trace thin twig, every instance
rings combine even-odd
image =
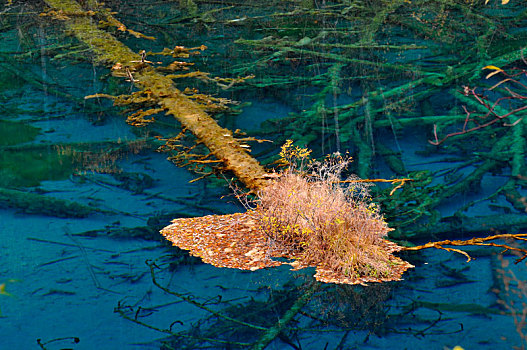
[[[217,317],[248,327],[255,329],[268,331],[267,327],[258,326],[245,322],[238,320],[220,313],[205,306],[205,305],[194,300],[190,297],[178,292],[173,291],[168,288],[161,285],[157,282],[154,270],[156,267],[159,268],[154,262],[148,260],[146,263],[149,267],[153,284],[162,290],[167,293],[175,296],[195,306],[208,312]]]
[[[465,256],[468,262],[474,259],[467,253],[459,249],[444,247],[449,245],[452,246],[490,246],[504,248],[504,251],[511,250],[523,253],[523,255],[515,261],[516,264],[527,258],[527,249],[520,248],[507,245],[506,244],[486,243],[485,242],[498,239],[506,239],[525,240],[526,234],[499,234],[491,236],[479,238],[474,238],[467,240],[448,240],[425,243],[427,244],[411,247],[404,247],[400,250],[407,251],[415,251],[430,248],[443,249],[443,250],[456,252]]]

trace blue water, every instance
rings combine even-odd
[[[176,136],[180,131],[172,117],[156,116],[159,123],[153,128],[135,128],[125,123],[127,113],[103,99],[83,99],[94,93],[125,94],[136,90],[125,79],[111,77],[108,67],[96,63],[87,48],[65,33],[61,22],[37,15],[46,8],[42,3],[20,1],[0,5],[0,149],[0,349],[228,349],[256,347],[296,306],[300,306],[269,342],[266,349],[428,349],[525,349],[526,263],[512,264],[518,256],[489,247],[467,248],[475,260],[468,263],[463,255],[433,249],[401,255],[415,266],[400,281],[366,286],[331,285],[314,281],[312,269],[292,271],[284,267],[251,272],[213,267],[166,242],[158,232],[174,218],[230,213],[244,210],[232,194],[225,177],[213,177],[189,183],[200,175],[170,163],[155,136]],[[202,55],[188,58],[200,70],[227,77],[255,75],[247,84],[226,89],[196,80],[177,81],[178,87],[192,86],[210,94],[240,101],[237,113],[216,115],[220,124],[275,143],[254,144],[252,155],[269,164],[285,139],[291,138],[320,155],[349,150],[357,162],[361,153],[352,136],[356,128],[363,143],[387,146],[404,165],[403,174],[396,174],[379,153],[372,157],[368,177],[405,177],[425,169],[433,174],[430,185],[408,185],[399,192],[415,194],[415,210],[410,216],[402,206],[387,213],[389,225],[399,229],[397,238],[417,243],[448,238],[461,239],[503,232],[525,232],[524,212],[514,209],[500,190],[511,178],[510,162],[488,171],[471,189],[442,200],[435,208],[419,208],[420,202],[446,191],[477,169],[494,144],[482,142],[507,136],[513,129],[497,128],[484,136],[466,137],[436,148],[430,146],[432,124],[418,116],[464,116],[461,107],[466,103],[450,93],[465,84],[488,84],[479,72],[482,66],[509,52],[519,52],[527,23],[522,1],[509,4],[470,5],[464,1],[401,2],[386,15],[371,42],[362,42],[365,28],[382,8],[366,2],[315,2],[313,11],[285,1],[270,5],[197,2],[198,14],[182,7],[183,2],[107,1],[118,19],[129,27],[159,38],[155,43],[108,29],[134,50],[160,51],[163,47],[208,45]],[[443,85],[420,85],[399,95],[376,99],[367,92],[386,91],[420,78],[419,72],[442,73],[474,64],[471,71]],[[338,55],[344,58],[340,79],[336,87],[323,93]],[[481,226],[459,223],[444,233],[437,227],[458,218],[461,212],[465,218],[477,218]],[[372,99],[369,107],[341,108],[337,124],[332,108],[350,105],[367,95]],[[406,49],[367,48],[371,43],[424,46]],[[351,59],[408,66],[402,70],[356,62]],[[241,38],[273,43],[254,47],[234,42]],[[520,223],[508,227],[499,217],[509,214]],[[416,222],[403,227],[405,219],[428,209]],[[368,121],[389,123],[368,133]],[[365,48],[344,50],[337,46],[361,43]],[[456,130],[462,118],[444,128]],[[526,197],[525,189],[517,185],[518,195]],[[517,60],[513,65],[525,68],[525,64]]]

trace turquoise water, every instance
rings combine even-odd
[[[118,95],[138,91],[126,78],[112,76],[109,66],[96,62],[89,48],[65,30],[63,21],[39,15],[48,8],[43,2],[15,1],[0,5],[0,334],[0,349],[227,349],[264,347],[268,349],[454,349],[523,349],[525,345],[526,262],[513,263],[520,255],[489,247],[467,248],[474,261],[467,263],[464,255],[434,249],[400,255],[416,266],[401,281],[357,287],[314,282],[312,270],[291,271],[285,267],[250,272],[209,266],[166,242],[158,232],[175,218],[243,211],[222,175],[191,182],[202,174],[173,165],[157,148],[163,144],[157,137],[176,137],[182,129],[171,116],[155,114],[156,124],[141,129],[125,123],[130,112],[106,99],[83,99],[95,93]],[[213,114],[221,126],[272,142],[252,144],[252,154],[264,164],[270,164],[287,138],[312,149],[316,156],[349,151],[354,160],[352,171],[366,178],[414,178],[390,197],[391,187],[380,185],[371,192],[393,230],[391,238],[414,243],[525,231],[525,147],[526,119],[522,110],[498,122],[434,146],[433,124],[437,124],[439,137],[462,130],[466,115],[463,108],[485,115],[485,108],[463,90],[466,85],[493,101],[508,94],[507,89],[484,90],[501,81],[503,76],[484,77],[497,68],[520,73],[515,79],[524,84],[526,64],[521,60],[527,25],[525,2],[511,0],[509,4],[456,1],[278,1],[264,4],[220,1],[109,1],[105,3],[128,28],[158,38],[154,41],[137,38],[112,26],[105,29],[135,51],[160,52],[163,48],[208,46],[205,51],[178,60],[194,64],[185,72],[203,71],[212,79],[177,78],[176,86],[196,88],[203,93],[238,101],[230,111]],[[523,107],[522,98],[500,102],[504,112]],[[526,90],[519,83],[505,85],[520,95]],[[213,77],[242,78],[255,76],[235,84]],[[167,57],[148,54],[147,59],[171,63]],[[196,141],[188,134],[181,143],[189,147]],[[524,248],[521,242],[495,241]],[[470,127],[485,123],[475,118]]]

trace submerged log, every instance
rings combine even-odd
[[[14,208],[25,213],[34,214],[65,218],[84,218],[91,214],[98,212],[106,212],[101,210],[84,205],[79,203],[43,195],[36,193],[28,192],[19,190],[0,187],[0,208],[5,207]]]
[[[256,190],[264,186],[267,182],[265,169],[251,156],[238,140],[234,138],[231,131],[221,127],[195,102],[191,100],[174,87],[173,81],[146,64],[136,64],[132,79],[133,83],[139,88],[147,92],[168,114],[172,115],[181,123],[183,128],[190,131],[197,137],[198,141],[204,144],[216,158],[222,162],[225,170],[230,171],[249,189]],[[98,28],[95,21],[91,18],[92,12],[87,12],[75,0],[44,0],[47,4],[55,10],[67,15],[60,19],[65,22],[66,27],[82,42],[90,47],[97,60],[104,64],[117,65],[134,65],[130,62],[141,62],[141,56],[133,51],[110,34]],[[66,14],[77,14],[71,16]]]

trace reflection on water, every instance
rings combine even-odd
[[[352,170],[362,177],[379,178],[411,177],[415,181],[390,195],[391,188],[379,187],[374,194],[393,228],[392,239],[415,242],[451,238],[461,239],[498,232],[522,232],[527,228],[525,190],[525,117],[522,109],[526,64],[522,58],[527,24],[522,1],[483,4],[475,1],[285,1],[264,3],[213,1],[111,1],[105,2],[128,32],[94,1],[78,2],[95,13],[52,12],[44,2],[10,1],[0,6],[0,234],[0,336],[5,349],[91,349],[142,348],[151,349],[250,348],[261,349],[444,348],[487,349],[525,347],[526,262],[513,263],[519,256],[488,248],[469,251],[477,260],[467,264],[463,256],[440,251],[413,253],[403,257],[417,266],[402,281],[368,286],[340,286],[313,282],[312,271],[290,271],[285,267],[253,272],[214,268],[165,243],[158,232],[174,218],[241,211],[222,176],[188,182],[212,170],[207,166],[180,169],[166,160],[170,154],[155,152],[168,138],[177,141],[177,148],[200,158],[209,152],[188,132],[182,134],[178,121],[158,111],[146,128],[126,125],[127,116],[156,107],[148,98],[117,108],[108,99],[83,97],[99,93],[116,96],[134,93],[133,73],[115,74],[64,28],[64,20],[89,16],[137,53],[144,49],[152,66],[169,66],[177,88],[204,105],[218,103],[215,97],[239,102],[212,114],[219,124],[243,136],[274,141],[251,144],[252,155],[265,164],[271,164],[286,138],[312,149],[316,155],[349,151],[355,160]],[[454,133],[474,128],[472,132],[450,137],[436,147],[427,141]],[[499,107],[491,110],[477,98],[484,96]],[[490,121],[511,111],[516,112],[486,126]],[[516,74],[513,81],[502,82],[506,74]],[[198,48],[195,55],[179,46]],[[169,56],[154,56],[169,47]]]

